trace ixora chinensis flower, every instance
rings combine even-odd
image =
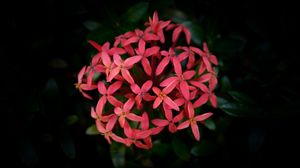
[[[96,99],[98,103],[93,107],[91,107],[91,117],[95,119],[97,129],[106,138],[108,142],[115,141],[129,146],[134,145],[140,148],[147,149],[152,148],[152,137],[157,134],[161,133],[165,127],[171,134],[190,127],[196,140],[200,141],[200,133],[197,125],[211,116],[213,112],[194,110],[206,104],[210,105],[215,108],[217,107],[217,100],[216,96],[213,92],[217,84],[217,77],[214,68],[218,63],[216,56],[210,53],[206,43],[204,41],[202,49],[191,45],[191,34],[188,28],[180,24],[174,24],[170,20],[166,21],[160,20],[157,12],[154,12],[153,17],[149,17],[149,22],[145,23],[146,28],[143,30],[139,29],[117,36],[111,48],[109,41],[101,45],[93,41],[87,41],[99,52],[92,58],[90,66],[84,66],[80,71],[78,75],[78,82],[76,86],[84,97],[88,99]],[[94,90],[99,95],[93,98],[89,93]],[[169,39],[164,35],[168,30],[173,35]],[[94,74],[101,74],[95,81]]]

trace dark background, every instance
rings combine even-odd
[[[142,24],[157,9],[161,18],[168,19],[179,18],[193,22],[200,41],[208,41],[211,50],[221,61],[219,84],[216,94],[229,102],[229,109],[221,105],[216,111],[216,130],[212,131],[204,129],[205,134],[199,148],[203,153],[188,154],[188,159],[184,159],[186,154],[167,145],[172,137],[164,138],[165,144],[152,151],[126,151],[126,167],[133,167],[137,165],[148,166],[206,167],[213,166],[254,167],[261,165],[267,166],[280,164],[291,165],[296,162],[299,155],[298,120],[299,91],[298,56],[297,28],[296,5],[288,1],[264,2],[248,0],[237,2],[199,1],[195,2],[190,0],[180,1],[142,1],[150,3],[145,16],[132,28],[119,18],[139,1],[106,1],[88,0],[82,1],[60,0],[45,0],[43,1],[8,1],[2,7],[2,43],[1,55],[2,93],[1,104],[3,104],[2,118],[4,159],[10,166],[25,167],[87,167],[94,166],[101,167],[105,164],[112,168],[110,147],[102,136],[94,136],[86,135],[85,130],[94,122],[89,116],[89,108],[92,103],[84,99],[75,89],[76,76],[81,67],[88,64],[91,53],[96,52],[87,43],[87,39],[93,38],[99,42],[110,39],[119,34],[137,27],[143,28]],[[232,90],[246,96],[247,101],[232,98],[228,92]],[[190,150],[197,143],[189,137],[182,140]],[[100,29],[91,32],[89,21],[101,23]],[[95,34],[105,34],[95,38]],[[172,159],[172,163],[165,162]]]

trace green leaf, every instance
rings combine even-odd
[[[181,159],[186,161],[190,159],[190,153],[188,147],[181,139],[177,138],[173,138],[172,143],[172,147],[176,155]]]
[[[209,118],[204,121],[204,125],[209,129],[211,130],[215,130],[216,128],[215,122],[210,118]]]
[[[76,121],[77,123],[79,119],[77,115],[71,115],[67,117],[66,118],[65,123],[68,125],[72,125],[76,123]]]
[[[260,117],[261,110],[253,106],[245,105],[246,104],[241,104],[238,102],[229,101],[223,98],[219,97],[218,98],[218,104],[219,108],[223,110],[223,111],[229,115],[236,117]]]
[[[116,143],[112,143],[110,147],[110,151],[113,164],[116,168],[120,168],[125,166],[125,157],[126,149],[124,145],[121,145]]]
[[[100,134],[95,124],[91,125],[91,126],[87,128],[86,133],[88,135],[96,135]]]
[[[190,151],[192,155],[199,157],[200,156],[206,156],[212,154],[216,149],[216,144],[215,144],[210,141],[204,139],[202,140],[201,140],[199,144],[198,144],[193,147],[192,147],[191,151]]]
[[[99,23],[95,21],[88,20],[83,23],[86,28],[90,31],[93,31],[101,27],[102,25]]]
[[[238,102],[240,103],[249,104],[254,104],[254,102],[250,97],[243,93],[236,91],[228,91],[228,92],[232,97],[234,99]]]
[[[139,3],[138,3],[132,7],[125,13],[121,16],[122,20],[125,20],[132,23],[135,23],[141,20],[146,13],[149,5],[147,2],[141,2]]]
[[[228,77],[227,76],[223,76],[221,79],[220,83],[221,85],[221,90],[222,92],[226,92],[232,88],[231,83]]]

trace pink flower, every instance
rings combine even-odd
[[[177,128],[178,130],[186,128],[190,126],[194,135],[195,139],[199,141],[200,140],[200,136],[199,129],[197,123],[197,121],[203,121],[210,117],[213,114],[209,112],[207,113],[195,116],[194,112],[194,108],[192,104],[193,103],[188,103],[187,109],[188,113],[188,115],[189,119],[180,124],[179,125]]]
[[[211,116],[211,112],[202,114],[201,110],[205,108],[206,104],[210,103],[213,107],[217,108],[217,98],[214,92],[218,82],[216,73],[214,67],[218,65],[217,58],[211,54],[205,42],[203,44],[203,51],[199,48],[195,46],[190,46],[192,34],[185,25],[172,23],[171,20],[164,21],[159,19],[157,11],[155,11],[152,18],[149,16],[149,22],[145,23],[146,29],[136,29],[117,36],[111,48],[109,41],[101,45],[91,40],[87,41],[98,51],[91,60],[90,66],[84,66],[78,74],[76,86],[84,97],[91,99],[95,96],[98,100],[95,106],[91,107],[90,115],[95,121],[98,130],[110,144],[113,141],[129,146],[133,145],[139,148],[148,149],[152,148],[152,141],[154,136],[164,133],[163,128],[168,127],[168,132],[175,133],[186,128],[191,127],[194,136],[196,140],[200,140],[200,134],[197,122],[202,122]],[[179,38],[183,38],[187,45],[176,46],[178,41],[183,41]],[[174,30],[169,35],[164,33],[169,30]],[[87,94],[87,90],[92,93]]]

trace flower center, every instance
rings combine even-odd
[[[164,98],[166,95],[162,92],[160,92],[159,96],[161,99],[165,99]]]

